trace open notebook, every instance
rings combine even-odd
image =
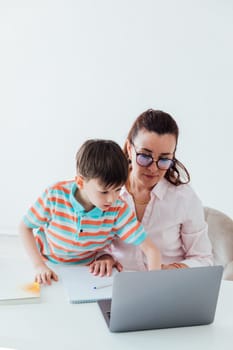
[[[33,271],[30,267],[27,260],[19,259],[0,258],[0,281],[1,279],[0,288],[0,304],[16,304],[35,303],[40,301],[40,285],[34,282],[34,275]]]
[[[68,266],[60,266],[56,270],[59,275],[61,279],[68,297],[69,303],[84,303],[95,302],[98,300],[104,300],[112,297],[112,290],[113,276],[117,273],[115,269],[111,277],[100,277],[92,275],[89,271],[89,267],[85,266],[70,265]]]

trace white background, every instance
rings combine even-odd
[[[27,0],[0,0],[0,183],[1,187],[0,216],[0,233],[16,233],[18,223],[28,207],[46,187],[56,181],[72,178],[75,174],[75,153],[85,139],[96,137],[113,139],[122,145],[132,122],[143,111],[149,108],[161,109],[171,114],[176,120],[180,128],[180,137],[177,156],[191,172],[192,185],[205,205],[219,209],[232,217],[233,177],[232,142],[233,118],[233,0],[86,0],[80,1],[63,0],[40,1]]]

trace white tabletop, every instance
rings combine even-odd
[[[23,350],[52,349],[61,350],[93,349],[97,350],[102,349],[117,350],[122,349],[126,350],[159,349],[179,350],[206,349],[216,350],[223,349],[232,349],[233,339],[233,282],[223,280],[220,292],[214,323],[210,325],[190,327],[122,333],[113,333],[109,332],[101,313],[96,303],[82,304],[68,304],[61,282],[54,283],[50,286],[42,288],[41,303],[37,304],[13,305],[0,305],[0,347],[8,347],[14,349]]]

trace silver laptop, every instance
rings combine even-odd
[[[214,319],[216,307],[223,270],[223,266],[213,266],[209,267],[202,267],[179,269],[144,272],[121,272],[114,277],[112,299],[97,301],[110,331],[118,332],[144,330],[186,326],[202,325],[212,323]]]

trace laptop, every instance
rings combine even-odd
[[[189,326],[203,325],[213,323],[223,271],[223,266],[209,266],[207,267],[200,267],[179,269],[142,272],[123,272],[119,273],[114,277],[112,299],[103,300],[99,300],[98,304],[110,331],[115,332],[121,332]]]

